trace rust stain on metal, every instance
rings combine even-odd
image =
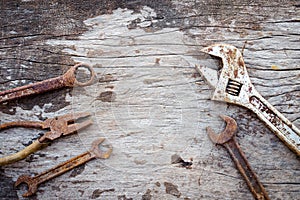
[[[238,60],[238,64],[241,68],[244,67],[244,62],[242,57],[239,57]]]
[[[234,72],[234,78],[237,78],[238,74],[238,69],[235,69]]]
[[[35,94],[38,94],[66,87],[86,86],[92,84],[96,76],[95,72],[94,72],[93,68],[88,65],[84,64],[77,64],[69,69],[64,75],[39,82],[23,86],[8,90],[0,92],[0,103],[13,100],[16,99],[21,98]],[[81,82],[76,79],[76,73],[78,69],[79,68],[85,68],[89,70],[90,74],[90,78],[89,80],[85,82]]]
[[[220,117],[227,123],[225,130],[219,134],[214,133],[214,132],[209,126],[207,129],[208,134],[211,140],[215,143],[224,146],[227,150],[235,163],[239,171],[244,178],[251,192],[255,198],[255,199],[262,200],[270,200],[266,191],[262,184],[260,182],[257,176],[252,169],[243,152],[234,137],[237,130],[237,124],[235,120],[227,116],[224,115]]]
[[[91,114],[87,112],[83,112],[81,113],[68,114],[54,118],[50,118],[42,122],[28,121],[18,121],[5,123],[0,125],[0,130],[2,130],[14,127],[35,128],[46,129],[50,129],[50,131],[46,132],[43,136],[38,139],[24,149],[14,154],[0,158],[0,166],[10,164],[16,162],[25,158],[29,155],[48,145],[50,141],[54,140],[62,136],[68,135],[76,132],[94,123],[89,119],[84,120],[79,123],[75,123],[75,120],[86,118],[90,116]]]
[[[99,148],[99,144],[104,143],[102,142],[106,139],[102,138],[99,138],[92,143],[92,148],[88,151],[67,161],[56,166],[40,174],[33,177],[31,177],[27,175],[23,175],[18,178],[15,184],[16,187],[22,183],[26,183],[28,186],[28,191],[22,195],[25,197],[31,196],[36,193],[39,185],[66,172],[91,160],[95,158],[108,159],[112,151],[112,147],[110,145],[108,149],[108,150],[104,152]]]
[[[62,136],[68,135],[78,131],[92,124],[93,122],[89,119],[87,119],[79,123],[75,123],[76,120],[86,118],[92,115],[88,112],[84,112],[80,113],[68,114],[61,116],[60,116],[53,118],[48,119],[43,122],[43,129],[47,128],[51,130],[50,131],[44,134],[38,141],[43,142],[56,139]]]

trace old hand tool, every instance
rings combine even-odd
[[[24,196],[22,197],[27,197],[32,195],[36,193],[38,188],[38,185],[62,174],[70,170],[91,160],[95,158],[108,159],[112,151],[112,147],[110,146],[109,146],[107,151],[105,152],[101,150],[100,149],[98,145],[102,143],[105,139],[103,138],[99,138],[92,143],[92,148],[88,151],[82,154],[52,168],[36,176],[32,177],[25,175],[20,176],[17,180],[15,184],[16,187],[22,183],[26,183],[28,186],[28,191],[22,195]]]
[[[71,134],[76,132],[92,124],[92,119],[87,119],[79,123],[75,123],[75,120],[82,118],[85,118],[91,115],[90,113],[85,112],[81,113],[68,114],[54,118],[50,118],[46,120],[41,122],[27,121],[21,121],[11,122],[5,123],[0,125],[0,130],[15,127],[35,128],[46,129],[50,129],[50,131],[45,133],[44,135],[22,150],[14,154],[4,157],[0,158],[0,166],[10,164],[16,162],[25,158],[29,155],[48,145],[50,141],[54,140],[62,136]]]
[[[236,141],[234,136],[237,130],[237,125],[235,120],[227,116],[221,116],[221,117],[227,124],[225,130],[220,134],[215,134],[211,128],[209,126],[207,129],[208,134],[211,140],[215,143],[221,145],[225,147],[229,153],[232,159],[235,163],[239,171],[242,175],[246,181],[247,184],[254,197],[259,200],[267,200],[271,199],[268,196],[268,195],[263,186],[258,179],[258,178],[252,169],[240,147]]]
[[[96,75],[92,67],[88,65],[84,64],[77,64],[69,69],[64,75],[39,82],[23,86],[8,90],[0,92],[0,103],[8,101],[27,96],[34,94],[44,93],[45,92],[65,87],[86,86],[92,84],[94,80]],[[79,69],[80,68],[85,68],[89,70],[90,74],[89,80],[85,82],[81,82],[76,79],[76,74]]]
[[[256,91],[249,78],[241,52],[233,46],[224,44],[216,44],[200,50],[211,55],[222,58],[223,66],[218,78],[218,71],[202,66],[196,68],[199,72],[214,90],[212,100],[223,101],[243,106],[251,110],[258,115],[261,120],[265,122],[268,127],[293,151],[299,156],[300,154],[300,130],[277,110]]]

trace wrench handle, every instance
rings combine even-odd
[[[249,98],[250,105],[249,108],[255,113],[256,113],[261,120],[264,121],[267,126],[273,131],[275,135],[281,139],[287,146],[299,156],[300,156],[300,130],[291,122],[286,118],[274,107],[266,100],[261,96],[259,95],[254,95]]]
[[[42,81],[27,85],[8,90],[1,92],[0,93],[0,103],[16,99],[34,94],[38,94],[53,90],[58,89],[65,87],[86,86],[92,84],[96,76],[96,75],[92,67],[88,65],[82,64],[77,64],[69,69],[66,73],[60,76]],[[89,71],[90,75],[89,80],[82,82],[76,79],[76,75],[78,68],[85,68]]]
[[[34,180],[35,184],[38,185],[49,180],[58,176],[70,170],[87,162],[95,158],[95,156],[88,151],[71,159],[52,168],[32,178],[34,179],[31,180]]]
[[[104,138],[98,138],[92,143],[92,147],[91,150],[81,154],[66,161],[48,170],[43,172],[40,174],[33,177],[32,177],[25,175],[20,176],[17,180],[15,184],[15,186],[17,186],[22,183],[26,183],[28,186],[28,191],[22,195],[24,196],[22,197],[27,197],[32,195],[36,193],[39,185],[68,171],[89,161],[95,158],[100,158],[105,159],[109,157],[111,152],[112,152],[112,147],[109,147],[108,151],[104,152],[102,152],[98,146],[100,144],[104,141]]]
[[[42,183],[47,181],[60,175],[76,167],[96,157],[89,152],[86,152],[82,154],[71,159],[52,168],[40,174],[33,177],[32,177],[25,175],[20,176],[17,180],[15,184],[15,186],[17,186],[22,183],[26,183],[28,186],[28,191],[21,196],[26,197],[27,197],[32,195],[36,193],[39,185]]]
[[[223,144],[229,153],[232,159],[236,165],[239,171],[244,178],[250,190],[255,198],[255,199],[260,200],[270,200],[266,191],[263,186],[258,179],[257,176],[252,169],[245,156],[240,147],[236,141],[234,137],[232,139],[227,142]]]
[[[8,101],[13,100],[24,97],[34,94],[39,94],[48,91],[61,88],[64,87],[64,81],[63,76],[59,76],[59,77],[54,78],[43,81],[37,82],[32,84],[26,85],[12,89],[1,92],[0,93],[0,103]]]

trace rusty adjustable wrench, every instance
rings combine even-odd
[[[243,152],[234,137],[237,130],[237,125],[235,120],[227,116],[221,115],[221,117],[226,123],[227,124],[225,129],[223,132],[219,134],[215,134],[213,130],[209,127],[207,127],[207,131],[210,138],[214,143],[221,145],[225,147],[229,153],[232,159],[236,165],[239,171],[244,178],[250,190],[255,198],[255,199],[260,200],[270,200],[266,191],[263,186],[260,182],[257,176],[252,169]]]
[[[88,65],[84,64],[77,64],[69,69],[66,73],[61,76],[38,82],[32,84],[26,85],[12,89],[0,92],[0,103],[28,96],[30,95],[43,93],[49,91],[66,87],[86,86],[92,84],[94,80],[96,75],[92,67]],[[87,68],[90,74],[89,80],[85,82],[80,82],[80,81],[76,79],[76,73],[79,69],[80,68]]]
[[[28,186],[28,191],[22,195],[24,196],[22,197],[27,197],[32,195],[36,193],[39,185],[68,171],[93,159],[96,158],[106,159],[110,157],[110,155],[112,152],[112,146],[110,145],[109,144],[108,149],[109,150],[105,151],[100,150],[99,145],[104,142],[105,138],[99,138],[94,141],[90,150],[69,160],[54,167],[36,176],[32,177],[25,175],[20,176],[17,180],[15,184],[16,187],[22,183],[26,183]]]
[[[222,58],[223,65],[219,77],[217,71],[204,66],[197,66],[196,69],[204,78],[214,90],[211,100],[223,101],[243,106],[253,111],[287,146],[299,156],[300,156],[300,130],[259,94],[250,81],[241,52],[236,47],[226,44],[216,44],[200,50],[211,55]]]

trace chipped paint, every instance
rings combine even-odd
[[[281,68],[275,65],[272,65],[271,68],[273,70],[279,70]]]

